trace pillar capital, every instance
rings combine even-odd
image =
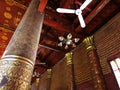
[[[39,83],[40,79],[40,77],[36,78],[36,83]]]
[[[67,65],[72,64],[73,64],[72,59],[72,57],[73,53],[71,52],[69,52],[65,54],[67,61]]]
[[[36,90],[40,90],[39,89],[40,77],[37,77],[36,80]]]
[[[47,70],[47,89],[45,90],[50,90],[51,86],[51,82],[52,74],[52,69],[50,68],[48,69]]]
[[[94,37],[92,36],[85,38],[83,42],[86,44],[86,50],[89,51],[95,49],[96,49],[94,43]]]
[[[73,52],[69,52],[65,54],[66,57],[67,67],[66,71],[67,69],[67,82],[68,90],[75,90],[75,85],[74,72],[73,59]]]
[[[52,76],[52,69],[47,69],[47,78],[51,78]]]

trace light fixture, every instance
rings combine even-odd
[[[40,77],[40,73],[39,73],[35,71],[34,70],[33,77]]]
[[[72,13],[70,14],[75,13],[78,17],[79,21],[82,28],[85,28],[86,26],[85,22],[83,18],[82,11],[93,1],[91,0],[85,0],[85,1],[81,6],[80,4],[80,8],[76,9],[77,10],[72,9],[58,8],[56,10],[57,12],[62,13]]]
[[[65,39],[63,36],[60,36],[58,37],[60,41],[60,43],[58,43],[58,46],[63,47],[66,49],[68,49],[69,46],[72,45],[72,47],[76,47],[76,43],[81,39],[77,38],[72,38],[72,34],[70,32]]]

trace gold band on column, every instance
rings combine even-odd
[[[40,78],[36,78],[36,90],[40,90],[39,89]]]
[[[95,37],[91,36],[86,38],[85,38],[84,42],[86,45],[86,50],[89,51],[95,49],[96,49],[94,45],[94,43],[93,38]]]
[[[48,69],[47,70],[47,83],[46,90],[50,90],[51,86],[52,73],[52,69],[50,68]]]
[[[67,54],[65,55],[67,59],[67,65],[73,64],[72,59],[72,54],[74,53],[70,52],[69,53],[65,53]]]
[[[29,59],[21,56],[15,55],[7,55],[3,57],[2,56],[1,60],[14,60],[12,59],[16,60],[20,60],[26,63],[30,63],[33,67],[34,65],[34,63]]]
[[[66,68],[67,72],[66,70],[67,74],[67,86],[68,90],[75,90],[75,83],[74,76],[74,72],[73,59],[73,52],[68,52],[68,54],[67,52],[65,56],[66,56],[67,67]]]
[[[104,75],[103,75],[101,66],[99,61],[100,61],[98,56],[94,42],[94,40],[93,36],[91,36],[86,38],[85,38],[84,42],[86,45],[87,54],[89,58],[91,66],[92,75],[93,77],[94,89],[97,90],[106,90],[106,88],[104,80]]]
[[[31,61],[31,60],[28,59],[20,56],[12,55],[8,55],[3,57],[2,58],[0,61],[0,90],[27,90],[29,89],[28,85],[29,86],[31,82],[31,79],[33,71],[34,65]]]
[[[47,69],[47,77],[50,78],[52,77],[52,69]]]

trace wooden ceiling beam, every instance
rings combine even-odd
[[[72,23],[68,20],[67,20],[64,18],[60,16],[59,17],[59,13],[51,11],[51,10],[46,9],[45,12],[46,10],[46,14],[47,14],[51,17],[57,19],[61,22],[65,23],[66,24],[70,24]]]
[[[30,0],[24,0],[25,2],[30,3],[32,1]]]
[[[120,7],[120,0],[114,0],[112,1],[116,3],[115,4],[119,7]]]
[[[120,0],[114,0],[115,2],[120,4]]]
[[[66,32],[66,31],[70,30],[70,27],[64,26],[61,24],[52,20],[45,18],[44,19],[44,24],[53,28],[57,30]]]
[[[57,32],[52,31],[54,30],[50,30],[48,33],[48,35],[52,37],[53,38],[57,38],[55,39],[53,40],[58,40],[58,37]]]
[[[94,8],[96,9],[93,9],[89,15],[85,18],[85,21],[86,25],[98,14],[102,9],[103,11],[103,8],[112,0],[103,0]],[[80,32],[82,29],[80,25],[75,29],[76,32]]]
[[[87,25],[89,26],[85,28],[85,30],[87,33],[88,34],[92,34],[106,23],[113,17],[118,13],[119,13],[120,8],[114,3],[113,2],[112,0],[98,15],[93,19],[95,20],[90,21],[92,22]],[[97,22],[97,23],[96,24],[96,22]]]
[[[63,26],[62,24],[57,22],[50,19],[44,18],[44,22],[43,23],[48,26],[53,28],[61,32],[67,32],[71,33],[74,37],[78,37],[79,35],[76,33],[74,31],[72,27],[72,25],[67,26]]]
[[[48,2],[48,0],[40,0],[40,5],[39,3],[38,11],[41,13],[43,13]]]
[[[15,31],[15,28],[13,28],[9,26],[2,24],[0,24],[0,27],[11,30],[11,31]]]
[[[56,52],[61,52],[61,50],[54,48],[49,45],[44,44],[43,46],[43,44],[39,44],[40,47],[52,50]]]
[[[70,8],[71,4],[73,4],[74,0],[66,0],[66,2],[63,0],[63,4],[62,8]]]
[[[40,68],[38,67],[45,68],[47,68],[45,69],[50,68],[46,65],[38,64],[35,64],[35,68]]]
[[[75,0],[66,0],[66,2],[63,0],[61,0],[60,4],[60,8],[72,8],[70,7],[71,5],[74,1]],[[60,13],[60,16],[63,16],[64,14],[65,13]]]
[[[43,57],[41,61],[44,62],[46,62],[48,57],[52,54],[50,53],[53,53],[53,50],[52,50],[48,52],[47,53],[44,57]]]
[[[59,41],[58,40],[57,38],[54,38],[48,35],[43,35],[45,34],[42,35],[41,33],[41,38],[49,40],[55,42]]]

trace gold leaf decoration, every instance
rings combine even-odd
[[[4,40],[8,40],[8,37],[4,36],[0,37]]]
[[[9,24],[5,23],[2,25],[9,26]]]
[[[23,14],[21,12],[17,12],[17,14],[21,16]]]
[[[8,19],[11,19],[12,17],[12,15],[8,12],[4,12],[4,17]]]
[[[6,7],[7,12],[8,11],[11,11],[11,8],[10,7]]]
[[[7,23],[9,22],[7,19],[3,20]]]
[[[20,18],[16,17],[15,16],[14,21],[15,26],[17,26],[19,24],[20,20]]]
[[[15,2],[14,0],[5,0],[8,5],[13,6]]]
[[[5,0],[8,5],[13,6],[14,5],[18,7],[24,9],[22,10],[26,10],[28,8],[24,5],[19,3],[14,0]]]

